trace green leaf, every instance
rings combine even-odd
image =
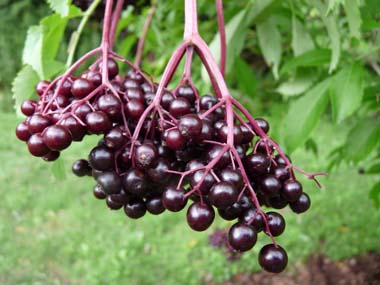
[[[358,2],[357,0],[346,0],[344,6],[345,11],[347,16],[349,26],[351,37],[358,38],[358,40],[361,36],[361,28],[362,22],[361,15],[359,7]]]
[[[376,208],[380,208],[380,181],[373,186],[369,194],[369,198],[373,201],[374,205]]]
[[[326,49],[316,49],[303,53],[303,54],[286,61],[283,66],[280,73],[283,74],[294,72],[294,70],[300,67],[315,67],[322,66],[325,64],[329,63],[330,58],[331,54],[330,50]]]
[[[253,72],[252,73],[252,68],[243,60],[239,57],[238,57],[235,62],[234,68],[235,72],[239,75],[238,78],[238,86],[240,91],[244,92],[246,96],[251,97],[253,97],[256,93],[257,84],[257,80]]]
[[[330,94],[331,94],[331,100],[333,113],[333,117],[335,122],[339,123],[354,113],[361,105],[362,100],[364,92],[363,75],[363,70],[360,64],[353,64],[346,67],[337,73],[334,78]]]
[[[289,153],[293,152],[298,147],[305,143],[316,126],[328,103],[328,89],[331,83],[331,79],[327,78],[313,87],[303,96],[292,103],[284,120],[283,135],[286,147]]]
[[[281,60],[282,52],[281,35],[276,24],[274,17],[271,17],[266,20],[262,22],[257,24],[257,34],[260,48],[266,62],[272,69],[275,78],[278,79],[279,75],[278,71]]]
[[[332,54],[331,59],[329,71],[330,73],[335,70],[339,62],[341,52],[340,39],[340,35],[337,23],[337,20],[335,16],[331,14],[327,15],[328,11],[327,5],[323,3],[319,0],[313,0],[311,1],[318,10],[320,14],[322,20],[327,30],[330,39],[331,45]]]
[[[70,0],[47,0],[48,3],[52,10],[57,13],[64,17],[68,16],[70,11]]]
[[[26,39],[23,52],[23,63],[29,65],[36,71],[40,78],[44,78],[43,66],[42,61],[42,52],[43,36],[43,30],[41,26],[31,26],[28,30]]]
[[[376,147],[380,140],[380,126],[378,120],[365,118],[357,123],[351,130],[348,135],[346,140],[345,147],[344,155],[347,160],[357,163],[366,159]]]
[[[314,139],[310,138],[305,142],[305,146],[306,150],[308,150],[312,151],[314,155],[318,156],[318,145]]]
[[[292,43],[291,43],[294,55],[298,56],[306,52],[314,49],[315,48],[313,40],[308,31],[300,21],[293,15],[292,20]]]
[[[20,107],[23,101],[31,98],[35,91],[35,85],[39,82],[39,78],[37,74],[31,66],[25,65],[19,72],[15,78],[12,84],[12,88],[13,98],[15,101],[15,108],[17,113],[21,116]]]
[[[328,0],[328,4],[327,13],[329,13],[336,9],[342,4],[343,4],[345,0]]]
[[[65,168],[64,160],[62,159],[58,159],[52,163],[51,169],[52,173],[56,179],[61,181],[65,179],[66,179],[66,175]]]
[[[296,76],[288,81],[284,82],[280,85],[277,87],[276,91],[285,97],[290,97],[299,95],[303,93],[309,89],[312,85],[316,79],[315,72],[314,70],[302,70],[301,72],[297,72]]]
[[[67,22],[67,18],[62,18],[59,14],[54,14],[41,20],[40,24],[43,30],[43,35],[42,56],[43,60],[52,60],[56,57],[58,49],[60,45],[62,37],[66,27]]]
[[[375,164],[374,164],[369,167],[365,172],[365,174],[380,174],[380,162]]]

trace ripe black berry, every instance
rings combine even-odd
[[[212,223],[215,217],[215,212],[213,208],[209,205],[205,203],[201,204],[200,202],[195,202],[188,208],[187,215],[187,220],[188,224],[193,230],[198,231],[203,231],[207,229]]]
[[[288,262],[288,257],[286,251],[281,247],[277,245],[277,248],[275,245],[271,244],[267,244],[260,250],[259,257],[259,263],[261,267],[265,270],[269,272],[275,273],[279,273],[283,271],[286,267]]]
[[[210,190],[209,197],[210,201],[214,206],[218,208],[225,209],[233,205],[236,201],[238,196],[238,192],[233,184],[232,184],[228,182],[221,182],[214,184],[214,185]]]
[[[257,240],[257,234],[253,227],[247,225],[243,223],[235,223],[230,229],[228,233],[228,241],[231,246],[236,250],[242,252],[250,250],[255,244]]]
[[[185,206],[187,202],[187,200],[184,195],[184,189],[182,188],[178,189],[177,190],[175,186],[167,186],[162,196],[162,201],[165,208],[170,211],[175,212],[181,211]]]

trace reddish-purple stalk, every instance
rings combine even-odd
[[[227,49],[226,38],[225,24],[224,20],[223,1],[221,0],[217,0],[215,1],[216,7],[218,24],[220,39],[220,70],[223,76],[225,76],[226,64]]]
[[[116,32],[117,25],[119,21],[121,14],[122,9],[123,11],[124,0],[118,0],[116,4],[115,10],[112,17],[112,20],[110,34],[110,46],[112,50],[112,48],[114,44]]]

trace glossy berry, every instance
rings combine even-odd
[[[50,151],[50,150],[44,142],[42,135],[38,133],[39,134],[33,134],[29,139],[27,143],[28,149],[30,153],[34,156],[41,157],[48,154]]]
[[[180,150],[184,148],[186,141],[184,137],[181,134],[178,129],[169,129],[171,130],[166,130],[163,134],[163,140],[166,146],[171,149],[174,150]]]
[[[111,121],[105,113],[101,111],[96,111],[88,114],[87,115],[85,119],[86,124],[88,129],[90,133],[97,134],[102,134],[106,132],[110,129],[111,129],[112,125]]]
[[[226,168],[222,170],[219,175],[220,180],[226,182],[233,184],[236,189],[239,190],[242,188],[244,183],[243,178],[240,172],[240,171],[232,169],[233,168]]]
[[[112,169],[114,166],[114,155],[112,151],[106,147],[102,146],[97,146],[99,147],[96,147],[90,152],[88,160],[91,167],[97,170],[105,171],[106,170]]]
[[[126,138],[124,137],[124,133],[122,129],[119,127],[115,127],[105,134],[104,138],[104,142],[106,146],[112,149],[118,149],[126,142]]]
[[[181,211],[185,206],[187,202],[187,200],[184,195],[184,189],[182,188],[176,189],[176,187],[174,186],[166,186],[165,191],[162,196],[162,202],[165,208],[170,211],[175,212]]]
[[[153,166],[156,161],[157,157],[158,159],[158,155],[157,148],[151,143],[143,143],[143,144],[137,147],[135,151],[134,158],[137,167],[143,169],[147,169]]]
[[[215,212],[213,208],[209,205],[205,203],[201,204],[200,202],[195,202],[188,208],[187,215],[187,220],[188,224],[193,230],[198,231],[203,231],[210,227],[215,217]]]
[[[178,125],[178,129],[182,136],[186,138],[191,138],[193,139],[200,135],[202,130],[202,121],[197,115],[193,114],[188,114],[180,118]]]
[[[166,172],[170,169],[170,163],[166,160],[162,158],[158,158],[154,167],[149,168],[147,171],[149,178],[154,182],[163,184],[167,182],[170,178],[171,177],[170,173]]]
[[[166,90],[162,96],[161,101],[161,105],[164,109],[169,110],[170,108],[171,103],[174,101],[174,97],[173,94],[167,91]]]
[[[288,180],[287,180],[283,183],[283,187],[281,190],[281,194],[287,201],[291,202],[295,201],[301,196],[303,192],[301,183],[296,180],[290,179]]]
[[[225,209],[218,209],[218,212],[221,217],[226,220],[229,221],[235,220],[241,216],[243,210],[240,204],[238,203],[234,203],[233,205]]]
[[[106,171],[97,176],[97,180],[98,184],[102,186],[103,191],[107,194],[116,194],[121,192],[122,186],[122,181],[119,175],[116,173],[112,171]]]
[[[144,172],[140,170],[135,168],[131,168],[131,169],[127,171],[123,177],[123,184],[124,190],[128,191],[130,193],[141,197],[145,195],[147,190],[147,185],[146,181],[145,174]]]
[[[31,134],[40,133],[44,131],[50,124],[51,126],[51,122],[48,117],[45,116],[40,114],[35,114],[29,118],[28,123],[28,129]]]
[[[145,107],[143,103],[136,99],[133,99],[126,103],[125,108],[126,113],[130,119],[134,120],[138,120],[141,116],[145,110]]]
[[[127,204],[130,200],[131,199],[131,195],[130,195],[123,190],[122,189],[119,193],[115,194],[113,194],[109,195],[110,199],[116,203],[123,205]]]
[[[104,192],[102,188],[98,183],[93,189],[93,194],[95,197],[96,198],[101,200],[106,198],[107,196]]]
[[[112,200],[111,196],[107,196],[106,199],[106,205],[107,205],[109,209],[114,210],[118,210],[122,208],[123,206],[123,204],[118,203]]]
[[[216,182],[215,179],[212,174],[208,173],[205,176],[205,170],[198,170],[191,176],[190,181],[190,185],[193,187],[198,187],[199,190],[204,194],[208,194],[210,190],[210,189],[214,184]],[[201,182],[202,180],[202,184]]]
[[[91,81],[88,80],[84,78],[79,78],[75,80],[74,81],[71,88],[71,92],[73,96],[77,99],[81,99],[87,96],[88,95],[95,89],[94,86]]]
[[[210,201],[214,206],[218,208],[225,209],[233,205],[236,201],[238,196],[238,192],[234,185],[228,182],[223,182],[223,181],[213,185],[213,186],[210,190],[209,197]]]
[[[256,153],[254,154],[250,154],[250,155],[246,157],[245,161],[246,169],[249,175],[256,176],[254,175],[265,173],[270,165],[270,161],[268,157],[265,155],[260,153]]]
[[[60,152],[58,151],[50,151],[50,152],[42,157],[43,160],[47,162],[51,162],[57,160],[59,158],[60,154]]]
[[[43,138],[46,145],[52,150],[60,151],[65,149],[71,145],[72,139],[71,134],[68,129],[63,126],[59,125],[52,125],[45,129],[43,133]]]
[[[179,97],[185,98],[192,104],[194,104],[196,97],[195,93],[191,86],[185,85],[179,87],[176,94],[178,98]]]
[[[98,101],[97,102],[98,108],[105,113],[111,118],[116,118],[120,116],[122,105],[119,99],[115,96],[111,94],[106,94],[104,95],[99,97]]]
[[[311,204],[310,198],[309,197],[306,193],[302,193],[298,199],[290,203],[289,205],[293,212],[300,214],[301,213],[305,212],[310,208]]]
[[[28,129],[28,126],[26,122],[21,122],[21,123],[17,125],[16,130],[16,135],[19,140],[24,141],[28,141],[31,135]]]
[[[264,132],[264,133],[268,133],[270,128],[269,123],[264,119],[260,118],[256,118],[255,120],[256,122],[259,126]]]
[[[156,215],[163,213],[165,211],[165,207],[164,207],[160,196],[154,196],[146,199],[145,203],[146,209],[147,209],[149,213]]]
[[[284,218],[279,213],[275,212],[268,212],[266,214],[268,222],[270,233],[275,237],[280,235],[284,232],[286,224]]]
[[[109,58],[107,62],[108,74],[109,79],[113,79],[117,74],[118,76],[119,70],[118,65],[116,61],[114,59],[110,58]],[[100,70],[102,67],[103,62],[102,61],[99,65]]]
[[[36,88],[35,88],[38,95],[41,96],[42,96],[45,91],[49,85],[51,83],[49,82],[44,80],[37,83]]]
[[[288,257],[286,251],[281,247],[277,245],[277,248],[275,245],[271,244],[266,244],[260,251],[258,260],[261,267],[265,270],[272,273],[279,273],[283,271],[286,267],[288,262]]]
[[[261,189],[266,196],[270,197],[274,196],[278,194],[282,186],[279,180],[273,175],[267,175],[261,179]]]
[[[169,110],[170,114],[176,118],[180,118],[180,117],[190,113],[191,109],[191,105],[187,99],[185,98],[180,98],[182,97],[175,99],[171,102]]]
[[[232,248],[233,248],[238,251],[242,252],[250,250],[256,244],[257,238],[257,232],[253,229],[254,228],[243,223],[235,223],[230,229],[228,233],[228,241]]]
[[[32,116],[35,112],[36,106],[36,102],[32,100],[27,100],[22,103],[21,108],[22,113],[27,116]]]
[[[252,208],[250,208],[245,211],[241,217],[240,220],[246,224],[253,226],[258,232],[262,230],[264,226],[264,222],[263,217],[256,209]]]
[[[127,203],[124,207],[124,211],[125,213],[129,218],[136,219],[140,218],[144,216],[146,212],[146,209],[144,201],[141,199],[133,199]]]
[[[90,166],[88,161],[83,159],[79,159],[73,163],[72,170],[75,175],[79,177],[88,176],[90,176],[92,172],[92,168]]]
[[[224,151],[222,154],[223,148],[223,146],[219,145],[213,145],[209,150],[206,156],[207,161],[210,162],[217,157],[221,155],[221,156],[216,165],[215,164],[215,168],[223,168],[227,166],[230,162],[230,157],[228,151]]]

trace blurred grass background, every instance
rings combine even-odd
[[[53,177],[50,165],[28,155],[25,145],[14,137],[14,127],[21,120],[11,113],[0,115],[0,158],[1,162],[0,179],[2,203],[0,210],[0,283],[9,285],[70,284],[92,285],[99,284],[200,284],[200,280],[211,277],[216,280],[224,280],[238,272],[258,270],[257,255],[260,245],[270,241],[266,236],[259,235],[259,245],[252,251],[244,255],[242,259],[232,263],[226,260],[222,252],[208,246],[208,236],[212,229],[202,233],[193,232],[186,224],[184,211],[177,213],[166,212],[160,216],[148,215],[137,221],[127,218],[122,211],[110,211],[103,202],[92,197],[93,181],[88,178],[80,179],[69,173],[71,164],[75,159],[85,157],[98,138],[92,137],[86,140],[85,145],[75,144],[63,154],[67,175],[62,181]],[[372,181],[370,176],[361,176],[355,168],[343,167],[321,180],[325,189],[320,190],[308,180],[303,185],[312,198],[312,209],[305,214],[298,216],[287,210],[283,211],[287,222],[287,230],[277,241],[288,250],[291,265],[301,262],[314,252],[320,252],[336,260],[370,251],[380,251],[379,210],[375,209],[368,197],[368,188]],[[317,158],[310,152],[300,150],[293,154],[293,162],[311,171],[320,170],[326,163],[326,154],[321,146],[321,153]],[[327,124],[322,123],[315,139],[320,144],[337,144],[345,131],[337,132]],[[228,225],[219,218],[212,228],[222,228]]]

